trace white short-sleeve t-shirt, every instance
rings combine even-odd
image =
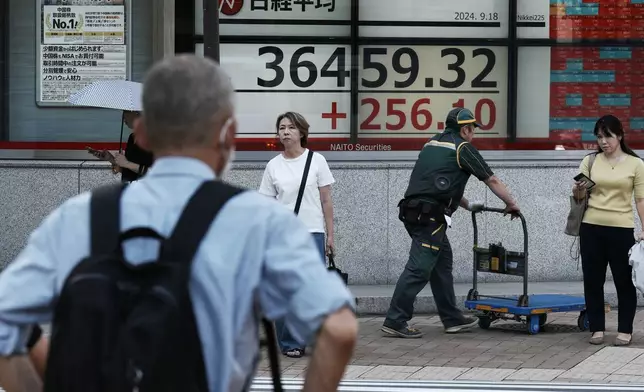
[[[274,197],[288,208],[294,210],[309,150],[305,149],[303,154],[293,159],[287,159],[281,153],[269,161],[264,172],[259,193],[269,196]],[[325,159],[321,154],[314,151],[298,216],[312,232],[325,232],[325,225],[320,196],[319,188],[336,183]]]

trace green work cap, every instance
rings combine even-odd
[[[471,111],[466,108],[454,108],[448,113],[446,121],[446,125],[449,127],[461,128],[464,125],[472,124],[479,129],[481,127]]]

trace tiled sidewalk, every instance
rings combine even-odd
[[[593,346],[588,343],[589,333],[579,331],[576,325],[578,313],[560,313],[550,314],[544,331],[536,335],[528,335],[522,323],[514,322],[499,322],[487,330],[476,329],[467,333],[452,335],[444,334],[438,316],[418,317],[411,322],[424,331],[426,335],[420,339],[401,339],[384,337],[379,330],[383,317],[360,318],[360,339],[353,360],[344,378],[349,379],[430,380],[525,381],[586,382],[613,383],[644,383],[644,310],[640,310],[636,317],[634,338],[630,347],[613,347],[609,344],[615,335],[617,311],[613,310],[607,316],[607,343],[603,346]],[[309,358],[296,360],[280,357],[284,377],[303,377]],[[263,358],[258,376],[268,376],[268,361]]]

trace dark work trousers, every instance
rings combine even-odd
[[[404,224],[412,240],[408,262],[399,278],[383,325],[396,330],[406,327],[408,321],[412,318],[414,302],[418,294],[429,282],[432,290],[437,309],[443,325],[447,328],[461,324],[465,321],[462,313],[456,306],[452,272],[453,262],[452,250],[446,234],[446,224],[434,221],[426,226]]]
[[[618,332],[631,334],[637,305],[637,294],[636,289],[632,282],[632,268],[629,264],[628,250],[635,244],[633,228],[625,228],[604,226],[582,223],[580,230],[580,245],[584,284],[585,299],[591,332],[605,331],[604,292],[604,286],[606,278],[607,266],[610,265],[611,270],[618,297]]]

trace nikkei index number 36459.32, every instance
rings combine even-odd
[[[498,82],[489,78],[496,65],[496,53],[489,48],[474,48],[467,51],[457,47],[445,47],[440,49],[440,58],[425,57],[425,63],[421,64],[421,57],[413,47],[396,47],[389,59],[389,47],[364,47],[361,51],[361,74],[376,72],[376,77],[367,78],[364,74],[359,81],[363,88],[380,88],[384,86],[393,73],[394,80],[393,87],[397,89],[411,88],[417,82],[419,77],[423,77],[421,88],[435,88],[435,75],[441,88],[450,89],[469,88],[492,89],[498,88]],[[319,78],[335,78],[337,87],[348,87],[351,74],[349,61],[346,47],[336,47],[328,57],[321,58],[316,54],[316,46],[303,46],[296,49],[287,60],[283,49],[277,46],[262,46],[257,50],[260,57],[272,55],[272,59],[266,60],[265,67],[273,72],[272,78],[257,77],[257,85],[266,88],[278,88],[285,80],[287,75],[295,86],[301,88],[312,88]],[[478,58],[484,59],[484,64],[478,68],[469,62],[477,62]],[[468,75],[471,80],[466,86]],[[306,70],[304,76],[299,70]],[[429,50],[434,50],[430,45]]]

